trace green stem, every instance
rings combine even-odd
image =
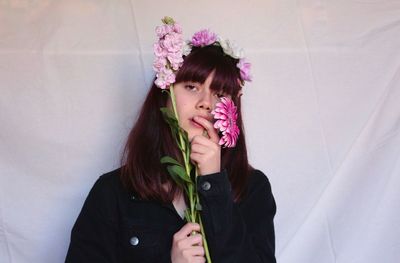
[[[176,100],[174,92],[174,88],[173,84],[171,84],[170,89],[170,95],[173,109],[174,113],[175,116],[179,124],[179,116],[177,110],[176,104]],[[179,138],[180,142],[181,150],[183,150],[184,150],[185,147],[184,142],[182,135],[180,131],[178,131]],[[183,156],[185,161],[185,169],[186,167],[186,156]],[[182,155],[183,154],[185,153],[182,151]]]
[[[181,131],[179,130],[178,132],[181,151],[184,162],[186,174],[190,179],[190,165],[189,161],[186,157],[186,146]],[[189,187],[189,192],[190,208],[191,222],[196,222],[196,220],[194,212],[195,208],[194,203],[193,196],[196,189],[193,189],[193,187]],[[180,126],[179,121],[179,117],[176,105],[176,100],[174,92],[174,88],[173,84],[171,84],[170,89],[170,95],[173,109],[174,113],[175,116],[178,121],[179,126]]]
[[[208,263],[212,263],[210,253],[208,247],[208,245],[205,233],[201,217],[199,214],[199,222],[201,230],[203,242],[203,246],[205,251],[206,258],[206,262]]]
[[[203,242],[204,249],[205,251],[206,259],[207,263],[212,263],[209,250],[205,232],[202,221],[200,212],[198,214],[199,222],[201,230]],[[198,169],[196,166],[195,176],[196,180],[196,184],[197,186]],[[200,204],[199,196],[197,192],[196,193],[196,203],[199,204]],[[197,187],[196,188],[197,190]]]

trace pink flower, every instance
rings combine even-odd
[[[156,42],[158,43],[154,43],[153,48],[154,53],[158,60],[159,57],[165,57],[167,54],[166,50],[163,49],[160,45],[160,43]]]
[[[252,78],[251,77],[250,73],[251,67],[251,63],[248,62],[244,59],[240,59],[238,63],[237,62],[237,66],[240,70],[240,75],[243,81],[251,81]]]
[[[160,42],[161,47],[162,47],[169,53],[175,53],[181,51],[182,53],[183,44],[184,46],[184,41],[182,35],[174,32],[168,33],[170,34],[165,35],[164,40]]]
[[[236,123],[238,115],[237,114],[237,108],[234,104],[232,100],[226,97],[222,97],[220,102],[216,104],[216,108],[212,112],[216,121],[214,124],[214,128],[218,129],[222,133],[222,137],[220,139],[219,144],[229,148],[234,147],[238,138],[240,131]]]
[[[174,33],[175,32],[181,34],[182,32],[182,27],[178,24],[175,23],[173,26]]]
[[[161,39],[162,38],[169,33],[173,31],[175,31],[174,28],[175,27],[171,25],[167,25],[166,24],[162,25],[156,27],[156,32],[157,36]]]
[[[183,61],[182,53],[180,52],[176,52],[178,53],[171,53],[167,55],[168,60],[170,63],[172,68],[176,71],[180,68],[183,63],[184,59]]]
[[[156,72],[160,72],[167,64],[167,60],[163,57],[157,57],[153,64],[153,68]]]
[[[180,26],[174,22],[172,18],[167,17],[162,20],[164,24],[160,26],[156,27],[156,33],[159,39],[153,46],[155,57],[153,64],[153,68],[156,73],[156,78],[155,83],[159,88],[164,89],[168,89],[170,85],[175,82],[175,72],[179,70],[183,63],[183,50],[185,43],[183,39],[182,30]]]
[[[192,45],[197,47],[201,47],[213,44],[217,39],[217,35],[207,29],[205,29],[200,31],[199,31],[194,34],[191,41]]]
[[[171,69],[163,68],[161,71],[156,74],[156,78],[155,83],[159,88],[164,89],[168,89],[169,86],[175,82],[175,75]]]

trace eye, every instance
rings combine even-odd
[[[215,92],[215,96],[220,99],[220,98],[225,97],[226,97],[226,95],[222,93],[217,92],[216,94]]]
[[[190,91],[194,91],[198,90],[197,86],[192,84],[187,84],[183,87],[186,87],[184,88]]]

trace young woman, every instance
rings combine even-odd
[[[190,161],[198,167],[197,189],[202,207],[201,213],[211,258],[214,263],[257,262],[272,263],[276,262],[274,254],[275,242],[273,220],[276,208],[269,181],[261,171],[253,169],[248,163],[242,118],[240,97],[244,80],[237,65],[239,60],[226,52],[219,44],[215,44],[193,47],[176,74],[174,89],[180,126],[187,132],[191,145]],[[160,161],[161,157],[168,155],[179,159],[180,153],[168,127],[160,111],[160,107],[171,107],[170,97],[153,83],[146,98],[136,123],[129,135],[125,149],[121,168],[100,176],[89,193],[81,212],[72,230],[70,245],[66,259],[67,263],[78,262],[159,262],[185,263],[190,262],[206,262],[199,224],[185,222],[183,215],[187,204],[182,191],[169,175],[165,167]],[[220,135],[213,125],[212,111],[222,96],[230,98],[238,108],[237,126],[241,129],[234,148],[223,148],[219,145]]]

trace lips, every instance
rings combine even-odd
[[[197,115],[197,116],[205,119],[209,121],[209,122],[213,122],[213,117],[208,115],[203,115],[205,116],[201,115]]]
[[[194,118],[191,118],[190,121],[192,125],[198,128],[204,129],[204,127],[195,121]]]

